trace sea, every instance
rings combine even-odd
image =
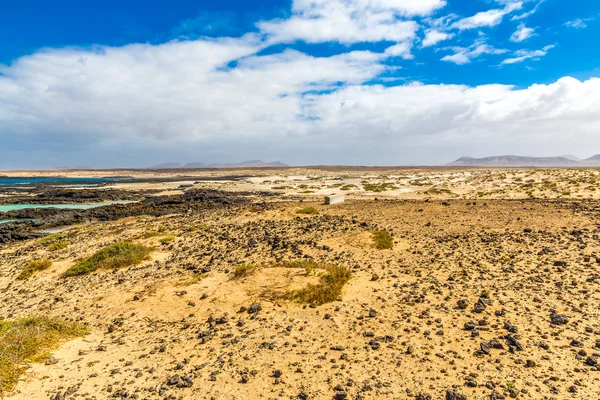
[[[89,185],[94,184],[96,185],[109,182],[113,182],[125,180],[131,178],[123,177],[91,177],[87,178],[79,177],[6,177],[0,176],[0,186],[7,186],[30,185],[48,183],[64,185]]]

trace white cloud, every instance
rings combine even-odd
[[[520,1],[518,2],[510,2],[502,9],[494,9],[478,13],[473,16],[461,19],[451,26],[460,30],[465,30],[484,27],[492,27],[501,23],[505,15],[509,14],[523,7],[523,3]]]
[[[417,22],[405,19],[411,16],[426,16],[445,6],[447,0],[294,0],[291,18],[259,22],[258,26],[261,32],[268,35],[270,43],[287,43],[300,40],[312,43],[335,41],[346,44],[365,42],[391,41],[400,42],[413,39],[418,28]]]
[[[555,47],[554,45],[549,45],[539,50],[530,51],[528,50],[519,50],[515,52],[515,57],[506,59],[501,62],[502,65],[513,64],[520,63],[526,60],[531,59],[537,60],[546,55],[549,50]]]
[[[525,24],[520,24],[516,31],[512,34],[510,40],[518,43],[522,42],[526,40],[535,34],[535,29],[526,27]]]
[[[270,55],[257,55],[274,40],[283,40],[288,26],[277,20],[267,42],[261,34],[230,38],[177,41],[158,45],[138,44],[119,47],[48,49],[17,59],[9,66],[0,66],[0,166],[17,153],[30,162],[32,152],[65,155],[69,150],[86,157],[110,148],[115,156],[128,161],[131,154],[147,161],[146,148],[160,155],[168,148],[177,153],[222,147],[230,160],[239,160],[234,151],[241,152],[241,159],[268,148],[276,158],[301,162],[388,163],[447,161],[449,147],[455,146],[462,153],[467,146],[510,150],[517,142],[522,153],[532,149],[549,155],[552,142],[560,149],[576,141],[600,148],[600,78],[581,81],[566,77],[548,85],[536,85],[520,90],[504,85],[477,86],[408,84],[388,87],[368,84],[390,69],[384,62],[391,57],[410,59],[417,23],[402,19],[410,15],[427,15],[446,3],[442,0],[396,1],[392,0],[296,1],[293,17],[304,28],[289,37],[313,42],[331,40],[345,42],[392,40],[396,43],[381,53],[354,51],[320,58],[289,49]],[[487,44],[482,37],[469,47],[450,47],[453,52],[442,60],[463,65],[481,56],[507,53]],[[447,29],[457,17],[450,16],[428,21],[422,46],[432,46],[453,36]],[[500,64],[513,64],[546,56],[552,45],[536,51],[520,50]],[[338,16],[327,7],[340,5],[347,25],[330,25]],[[419,152],[432,154],[428,160],[417,159]],[[501,12],[505,12],[521,3],[509,2]],[[327,157],[339,154],[338,158],[308,158],[317,153]],[[365,14],[348,13],[347,7],[355,7]],[[398,23],[411,24],[408,30],[400,29]],[[352,153],[366,158],[350,159]],[[144,165],[168,161],[164,158]],[[106,159],[103,153],[96,160]]]
[[[425,37],[422,42],[422,47],[427,47],[432,46],[440,42],[453,38],[455,34],[440,31],[436,29],[430,29],[426,31]]]
[[[401,57],[407,60],[414,59],[414,57],[411,53],[412,46],[412,42],[402,42],[390,47],[385,50],[385,54],[392,57]]]
[[[46,51],[18,59],[12,67],[2,68],[0,78],[0,132],[26,135],[36,132],[62,132],[76,137],[82,135],[97,136],[112,140],[123,140],[141,137],[156,139],[172,139],[183,138],[187,140],[221,137],[261,136],[286,131],[302,114],[302,94],[306,92],[336,89],[339,84],[357,84],[375,77],[385,69],[380,63],[384,55],[364,51],[323,58],[312,57],[292,50],[268,56],[253,56],[262,47],[252,40],[240,40],[175,42],[156,46],[146,45],[132,45],[119,48],[102,47],[95,51],[71,49]],[[227,63],[238,60],[236,68],[228,68]]]
[[[539,9],[541,5],[546,1],[544,0],[539,0],[533,8],[529,11],[522,14],[516,15],[511,18],[511,20],[515,21],[516,20],[520,20],[525,19],[536,13]]]
[[[584,29],[588,27],[587,23],[593,20],[593,18],[589,18],[583,19],[579,18],[565,23],[564,26],[573,28],[578,29]]]
[[[3,67],[0,77],[0,152],[5,159],[17,153],[20,145],[24,153],[50,151],[51,143],[60,143],[55,154],[64,154],[72,147],[79,154],[94,154],[112,143],[112,151],[124,160],[129,153],[139,155],[142,146],[154,146],[157,153],[170,147],[177,154],[188,149],[204,149],[222,145],[244,147],[243,152],[271,150],[277,158],[326,162],[332,158],[309,159],[317,150],[324,158],[336,154],[361,154],[361,160],[338,156],[337,162],[399,163],[418,160],[411,150],[398,154],[399,147],[434,153],[437,145],[445,148],[436,156],[439,163],[449,158],[448,146],[463,149],[479,142],[485,148],[509,148],[518,140],[521,151],[547,149],[548,143],[570,144],[575,135],[583,144],[600,146],[600,78],[582,82],[572,78],[564,78],[550,85],[536,85],[520,90],[504,85],[467,86],[410,84],[391,87],[363,84],[384,72],[381,62],[388,55],[369,52],[352,52],[338,56],[318,58],[290,50],[267,56],[255,56],[261,45],[251,38],[236,40],[174,42],[157,46],[135,45],[116,48],[48,50],[19,59],[11,67]],[[477,54],[496,52],[481,43],[465,53],[467,59]],[[358,150],[366,146],[373,150],[368,154]],[[228,152],[230,160],[248,155],[236,156]]]
[[[525,152],[533,148],[526,145],[535,141],[543,148],[543,143],[553,138],[562,143],[573,139],[566,139],[564,132],[591,139],[595,137],[595,129],[600,128],[600,79],[592,79],[582,82],[572,78],[563,78],[550,85],[534,85],[521,91],[505,85],[487,85],[475,87],[456,85],[410,85],[386,88],[381,86],[352,86],[325,96],[314,97],[312,112],[321,119],[317,128],[322,132],[333,132],[337,135],[343,135],[348,140],[367,135],[384,141],[388,147],[390,142],[408,142],[408,138],[431,145],[430,140],[459,143],[465,146],[471,141],[482,142],[483,148],[488,149],[505,142],[514,149],[514,140],[518,141],[519,150]],[[600,145],[600,139],[593,139],[596,145]]]
[[[468,64],[474,59],[484,54],[502,54],[507,51],[503,49],[498,49],[488,45],[481,39],[468,48],[460,47],[456,47],[452,48],[454,54],[445,56],[440,60],[454,63],[460,65]]]

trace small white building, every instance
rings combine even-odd
[[[335,195],[326,196],[325,199],[325,204],[328,205],[332,205],[337,204],[344,203],[345,199],[345,196],[342,194],[333,194]]]

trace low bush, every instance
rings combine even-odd
[[[60,242],[58,242],[54,243],[47,247],[48,250],[53,252],[61,250],[69,246],[69,243],[64,241]]]
[[[33,260],[29,262],[25,269],[23,269],[17,278],[20,280],[25,280],[29,278],[37,272],[45,270],[49,268],[52,264],[51,260],[45,259],[41,259],[39,260]]]
[[[388,231],[384,230],[374,230],[373,233],[373,237],[374,243],[376,248],[380,250],[387,249],[393,249],[393,239],[391,235]]]
[[[273,265],[273,267],[285,268],[304,269],[306,273],[306,275],[310,275],[315,274],[318,268],[319,270],[320,264],[313,260],[298,260],[296,261],[286,261],[279,263]]]
[[[341,296],[343,286],[351,279],[352,275],[350,270],[345,267],[336,265],[324,265],[326,272],[319,277],[320,281],[318,284],[309,284],[304,288],[297,290],[289,291],[283,295],[283,299],[292,300],[301,303],[320,305],[334,301]]]
[[[247,275],[256,269],[257,267],[256,265],[248,264],[240,264],[242,265],[235,266],[234,269],[234,278],[239,278]]]
[[[319,214],[319,212],[316,208],[312,207],[303,207],[305,208],[298,209],[296,212],[297,214],[314,215]]]
[[[42,362],[50,357],[49,352],[58,346],[63,341],[85,335],[89,331],[83,325],[45,317],[30,317],[11,320],[0,320],[0,398],[12,391],[20,376],[26,368],[25,363]]]
[[[176,239],[176,235],[170,234],[172,235],[167,235],[163,237],[159,240],[160,243],[165,244],[170,242]]]
[[[102,249],[89,258],[73,266],[65,272],[64,277],[70,277],[89,274],[99,269],[118,269],[139,264],[143,261],[150,259],[150,254],[153,249],[145,246],[128,241],[117,243]]]

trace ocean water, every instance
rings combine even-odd
[[[135,203],[135,201],[107,201],[109,202],[86,203],[60,204],[0,204],[0,212],[6,212],[16,210],[31,209],[48,208],[65,209],[86,210],[99,207],[117,204],[126,204]]]
[[[131,178],[117,177],[100,177],[96,178],[92,177],[88,178],[62,177],[4,177],[0,176],[0,186],[29,185],[43,183],[49,183],[72,184],[76,185],[93,184],[100,184],[108,182],[122,181]]]
[[[0,224],[4,224],[18,221],[23,220],[36,220],[34,219],[12,219],[8,220],[0,220]]]

